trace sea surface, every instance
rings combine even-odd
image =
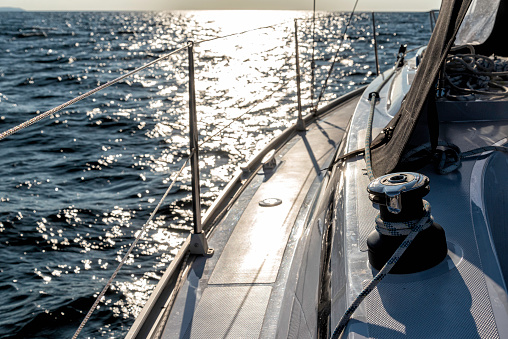
[[[295,122],[297,111],[294,22],[297,17],[304,114],[309,113],[311,102],[315,104],[334,59],[335,63],[319,106],[371,81],[376,73],[370,13],[358,13],[353,16],[345,41],[341,39],[350,13],[317,12],[314,32],[311,12],[283,11],[205,11],[201,12],[30,12],[0,13],[0,133],[94,88],[194,41],[196,97],[200,141],[210,138],[200,149],[202,205],[205,212],[239,167],[281,131]],[[164,60],[5,139],[0,141],[0,338],[70,338],[188,156],[188,56],[185,48]],[[153,221],[81,334],[82,338],[121,338],[125,335],[191,228],[190,171],[186,167]],[[425,44],[430,35],[429,13],[376,13],[377,38],[381,71],[394,66],[399,45],[405,43],[411,49]],[[315,58],[315,81],[311,75],[312,54]]]

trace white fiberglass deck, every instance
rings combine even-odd
[[[277,168],[271,173],[259,173],[209,239],[210,246],[216,250],[212,258],[197,258],[187,280],[177,298],[163,334],[163,338],[245,338],[274,337],[279,330],[278,319],[280,312],[285,312],[289,316],[292,308],[281,310],[285,288],[288,283],[287,277],[297,242],[301,232],[306,213],[301,211],[309,208],[312,198],[308,191],[315,192],[310,186],[319,186],[322,168],[327,165],[335,149],[339,144],[357,101],[356,97],[341,105],[330,114],[309,126],[308,131],[297,136],[277,153]],[[268,198],[276,198],[282,201],[278,206],[260,207],[259,202]]]
[[[506,177],[508,162],[506,153],[485,153],[479,156],[464,159],[459,169],[446,175],[438,175],[430,164],[417,171],[430,178],[430,193],[424,198],[431,204],[433,219],[445,229],[449,254],[444,261],[431,269],[411,274],[390,274],[372,291],[355,312],[341,337],[353,339],[382,338],[508,338],[508,299],[503,269],[506,265],[506,223],[503,212],[507,209],[506,188]],[[358,156],[341,165],[346,175],[340,185],[339,200],[336,207],[338,217],[334,226],[336,234],[345,234],[334,238],[331,263],[332,279],[331,325],[335,326],[356,297],[378,272],[369,265],[366,240],[375,227],[375,216],[380,212],[373,205],[366,190],[368,183],[363,156]],[[457,145],[463,152],[487,145],[507,145],[508,125],[506,118],[500,119],[497,111],[492,108],[501,107],[499,102],[484,103],[481,107],[477,101],[474,108],[481,113],[474,116],[469,102],[439,102],[440,118],[440,139]],[[363,147],[369,108],[368,87],[352,119],[346,152]],[[374,130],[379,131],[391,118],[387,102],[389,86],[384,87],[375,111]],[[459,109],[466,114],[458,115]],[[374,81],[370,88],[376,88]]]

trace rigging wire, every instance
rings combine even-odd
[[[116,276],[120,270],[127,260],[132,251],[137,244],[141,237],[145,232],[148,226],[156,214],[177,180],[186,166],[194,152],[193,150],[188,158],[184,162],[180,169],[173,179],[171,183],[166,191],[155,208],[152,212],[149,217],[124,256],[99,295],[78,328],[71,339],[76,339],[82,330],[97,307],[99,303],[111,285]]]
[[[278,26],[281,26],[285,24],[289,24],[291,22],[288,20],[272,25],[259,27],[252,29],[247,30],[240,32],[228,34],[223,36],[219,36],[211,38],[198,41],[194,43],[196,45],[220,39],[224,39],[229,37],[236,36],[263,29],[274,28]]]
[[[136,73],[164,60],[188,47],[188,43],[184,45],[184,46],[170,52],[150,62],[108,82],[91,90],[60,105],[53,108],[30,119],[12,128],[0,133],[0,141],[11,135],[44,119],[51,115],[60,111],[65,108],[74,104],[94,94],[115,84]],[[258,30],[272,28],[290,23],[288,21],[284,21],[273,25],[265,26],[226,35],[198,41],[193,43],[195,45],[208,42],[215,40],[224,39],[233,36],[239,35]]]
[[[339,47],[336,51],[332,64],[330,67],[328,74],[322,87],[315,107],[316,110],[324,94],[324,92],[327,86],[328,81],[332,73],[333,69],[338,57],[338,55],[343,45],[347,32],[349,26],[356,9],[358,2],[358,0],[356,0],[348,21],[345,28]]]
[[[188,43],[186,45],[170,52],[157,59],[131,71],[119,77],[93,89],[75,98],[49,110],[34,117],[10,129],[0,133],[0,140],[1,140],[49,116],[63,109],[88,97],[96,93],[121,81],[126,78],[159,62],[168,58],[172,55],[188,47]]]
[[[313,109],[313,113],[314,115],[317,111],[317,106],[318,105],[314,106],[315,83],[315,34],[316,12],[316,0],[314,0],[313,3],[313,10],[312,27],[313,25],[312,32],[312,51],[311,72],[311,106]]]
[[[250,112],[262,102],[270,98],[276,93],[278,92],[289,84],[289,81],[286,81],[280,86],[274,90],[269,94],[262,99],[257,102],[254,106],[252,106],[246,111],[233,119],[228,123],[222,127],[217,131],[213,134],[202,141],[199,145],[200,147],[204,144],[208,142],[223,131],[232,124],[237,121],[246,114],[250,113]],[[295,78],[295,76],[288,79],[290,80],[294,78]]]

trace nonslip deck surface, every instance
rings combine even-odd
[[[310,125],[307,131],[296,136],[297,141],[291,143],[291,147],[277,156],[278,165],[275,171],[268,176],[261,172],[257,175],[263,178],[256,190],[233,226],[219,225],[210,239],[210,244],[217,249],[213,258],[197,260],[189,277],[175,303],[162,338],[259,338],[269,303],[280,303],[274,295],[280,295],[272,291],[285,283],[277,280],[290,234],[309,188],[321,174],[321,170],[326,164],[339,144],[359,98],[355,98],[348,101],[334,109],[332,113]],[[282,201],[278,206],[260,207],[259,202],[268,198],[276,198]]]

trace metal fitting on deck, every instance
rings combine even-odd
[[[424,226],[393,268],[390,273],[412,273],[426,270],[440,263],[447,256],[447,247],[445,233],[442,227],[433,221],[430,212],[430,204],[423,199],[430,191],[429,185],[430,181],[428,177],[419,173],[403,172],[389,174],[378,178],[372,181],[367,188],[370,200],[379,206],[380,213],[376,220],[376,230],[371,233],[367,239],[369,262],[376,269],[381,269],[414,228],[423,222]]]

